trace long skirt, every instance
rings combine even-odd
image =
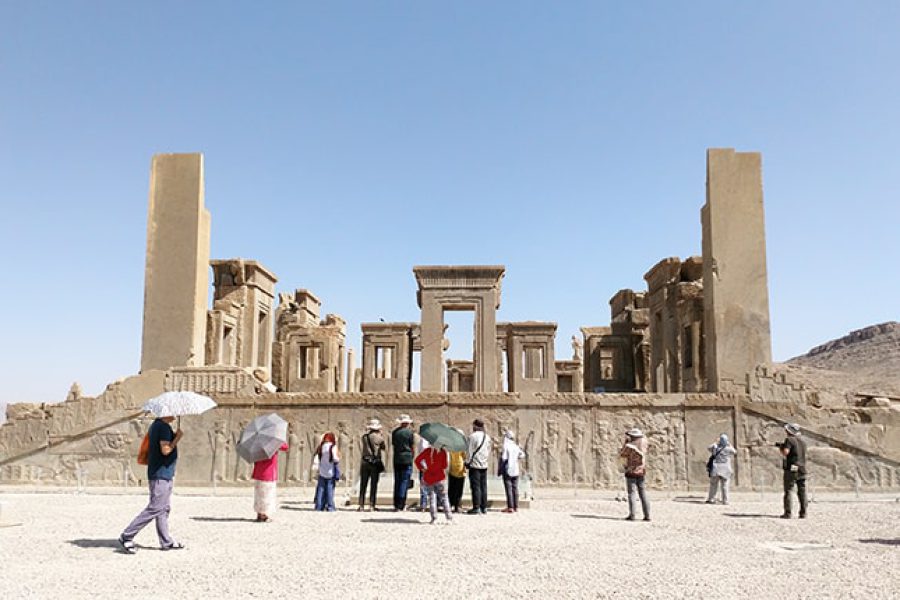
[[[277,507],[277,492],[276,494],[277,485],[277,481],[260,481],[255,481],[254,496],[254,511],[260,514],[270,515],[274,513]]]

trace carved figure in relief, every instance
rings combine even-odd
[[[217,421],[214,425],[214,430],[208,433],[212,456],[211,457],[211,462],[210,481],[223,481],[227,479],[228,470],[227,465],[228,458],[230,454],[230,441],[227,434],[226,423],[223,421]]]
[[[572,464],[572,478],[574,482],[581,483],[586,482],[585,471],[584,457],[585,447],[585,423],[577,421],[572,423],[572,436],[567,442],[567,450],[570,456]]]
[[[237,456],[235,460],[234,471],[234,481],[249,481],[252,465],[252,464]],[[232,448],[236,448],[239,441],[241,433],[250,421],[245,419],[240,421],[236,430],[232,432],[231,440],[232,444]]]
[[[559,458],[560,452],[560,434],[558,421],[550,420],[546,422],[547,427],[546,432],[542,446],[545,464],[545,480],[554,483],[559,483],[562,479],[561,467]]]
[[[525,471],[531,478],[536,478],[537,474],[532,469],[532,453],[534,445],[535,432],[531,429],[527,434],[523,448],[525,452]]]
[[[676,421],[672,427],[672,443],[674,446],[674,451],[673,456],[675,464],[674,474],[677,481],[681,483],[687,483],[687,466],[685,428],[684,423],[680,421]]]
[[[342,464],[342,478],[348,482],[352,481],[356,463],[356,456],[354,442],[354,436],[350,435],[346,421],[338,421],[337,425],[338,437],[337,435],[338,447],[343,459]]]
[[[595,487],[604,486],[609,486],[619,482],[613,460],[616,449],[612,440],[609,421],[596,421],[595,426],[595,430],[592,448],[595,458]]]
[[[289,422],[288,444],[289,448],[287,454],[285,472],[285,481],[299,482],[304,481],[303,476],[304,471],[302,455],[303,449],[305,444],[299,434],[298,424],[295,422]]]

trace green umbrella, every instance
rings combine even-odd
[[[449,451],[465,451],[467,448],[467,442],[465,436],[457,430],[443,423],[431,422],[433,423],[425,423],[420,426],[419,433],[425,439],[434,447],[441,447],[445,448]]]

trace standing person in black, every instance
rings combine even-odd
[[[382,452],[386,450],[385,440],[381,432],[382,426],[378,418],[371,418],[366,426],[367,432],[361,437],[361,447],[362,455],[360,469],[359,511],[365,510],[365,497],[367,485],[371,480],[371,489],[370,498],[371,510],[376,511],[377,489],[380,475],[384,468]]]
[[[491,448],[491,440],[484,430],[484,422],[480,419],[474,419],[473,424],[473,433],[469,438],[465,464],[469,473],[473,507],[466,514],[486,514],[487,506],[487,473]]]
[[[779,445],[783,458],[783,475],[784,491],[783,502],[784,512],[780,517],[784,519],[790,519],[792,512],[792,494],[795,483],[800,506],[799,518],[806,519],[807,511],[806,480],[807,475],[806,464],[806,441],[802,438],[799,424],[788,424],[784,427],[787,434],[785,441]]]
[[[413,462],[414,433],[411,428],[412,419],[406,414],[401,414],[397,421],[400,425],[391,433],[391,442],[392,446],[394,481],[393,503],[395,511],[402,511],[406,509],[407,491],[412,474]]]

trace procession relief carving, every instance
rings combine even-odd
[[[289,448],[286,457],[286,463],[284,480],[290,482],[307,482],[305,467],[304,469],[305,462],[303,457],[306,444],[305,440],[299,435],[299,426],[297,421],[289,421],[288,438],[288,444]]]
[[[580,421],[574,421],[572,425],[572,435],[567,441],[567,451],[570,457],[572,465],[572,481],[576,483],[583,483],[587,481],[585,463],[585,459],[587,456],[585,434],[586,426],[584,422]]]
[[[235,450],[234,457],[233,481],[244,482],[250,480],[253,465],[239,456]],[[232,449],[236,449],[239,442],[242,431],[246,428],[251,419],[243,419],[239,421],[236,429],[232,431],[231,438]]]
[[[225,421],[215,421],[213,432],[208,432],[211,454],[210,481],[225,481],[228,476],[228,460],[231,455],[231,441],[227,433],[227,425]]]
[[[559,483],[563,480],[560,459],[563,454],[561,451],[561,439],[560,435],[559,422],[555,420],[548,420],[546,423],[546,431],[542,445],[542,450],[544,461],[544,470],[540,479],[542,481],[553,483]]]
[[[618,449],[613,437],[609,421],[597,419],[594,423],[594,433],[592,445],[592,449],[594,456],[594,487],[610,487],[619,483],[619,477],[616,471],[615,462]]]
[[[337,428],[336,437],[341,458],[342,480],[348,483],[352,483],[354,475],[357,469],[355,435],[351,435],[346,421],[337,421]]]

